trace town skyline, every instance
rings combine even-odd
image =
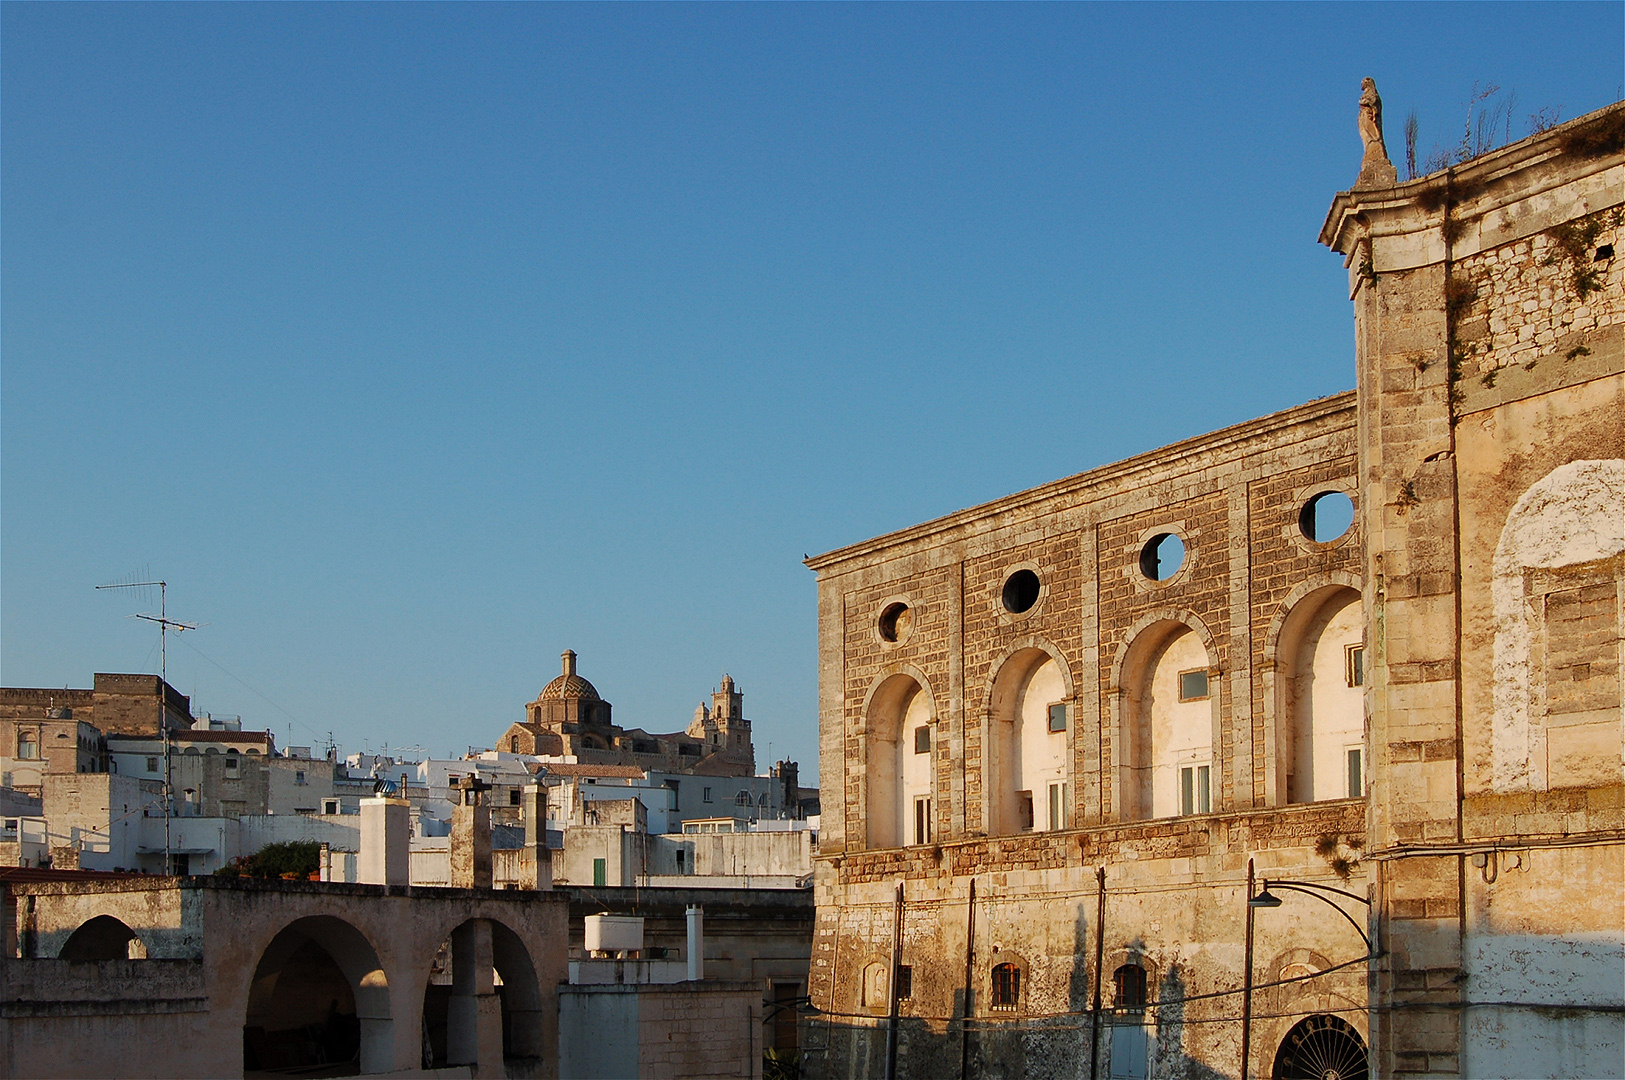
[[[209,625],[170,642],[168,678],[201,709],[234,714],[290,743],[489,746],[549,679],[566,647],[628,726],[677,728],[729,671],[746,693],[761,765],[788,757],[817,777],[814,583],[801,558],[1353,386],[1341,263],[1313,240],[1328,193],[1351,186],[1359,145],[1348,102],[1363,75],[1378,79],[1396,163],[1407,113],[1418,112],[1421,154],[1453,145],[1470,96],[1494,82],[1514,140],[1542,108],[1570,119],[1620,97],[1619,52],[1574,44],[1620,39],[1620,4],[1479,7],[692,9],[7,7],[4,17],[4,490],[0,676],[8,686],[88,685],[93,672],[157,671],[156,632],[125,617],[148,607],[93,591],[142,567],[169,581],[169,616]]]

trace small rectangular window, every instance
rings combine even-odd
[[[159,770],[159,759],[153,755],[146,758],[146,770],[150,773],[157,773]]]
[[[1351,645],[1346,648],[1346,680],[1349,688],[1363,686],[1364,680],[1364,645]]]
[[[33,760],[39,757],[38,736],[32,732],[19,732],[17,739],[17,755],[18,759]]]
[[[597,887],[604,887],[607,883],[607,863],[606,859],[596,857],[593,861],[593,885]]]
[[[1208,698],[1210,693],[1208,672],[1204,669],[1199,669],[1179,673],[1179,696],[1181,701],[1192,701]]]
[[[301,771],[296,771],[294,781],[296,785],[305,785],[307,781],[305,772]]]
[[[929,727],[923,725],[915,729],[914,736],[914,753],[919,754],[929,753],[931,746],[931,732]]]
[[[712,788],[708,787],[704,787],[702,795],[702,802],[707,803],[713,803]]]
[[[323,813],[329,815],[335,815],[339,813],[339,804],[337,800],[326,800],[323,806]]]
[[[1017,791],[1016,796],[1017,826],[1020,831],[1031,831],[1035,823],[1033,793],[1029,791]]]
[[[1013,1011],[1018,1007],[1020,991],[1020,969],[1011,963],[1001,963],[992,969],[992,994],[991,1007],[996,1010]]]
[[[1064,703],[1056,703],[1049,706],[1048,712],[1049,724],[1049,731],[1053,733],[1066,731],[1066,707]]]
[[[1048,827],[1051,831],[1065,829],[1066,808],[1065,783],[1053,783],[1048,786]]]
[[[927,795],[914,799],[914,829],[915,835],[914,844],[926,844],[931,842],[931,799]]]
[[[899,965],[897,973],[897,997],[901,1000],[908,1000],[912,998],[912,969],[910,965]]]
[[[510,789],[509,796],[509,806],[517,806],[521,805],[521,793],[518,788]]]
[[[1211,812],[1210,765],[1184,766],[1180,771],[1180,812],[1184,815]]]
[[[1348,797],[1353,798],[1363,797],[1363,748],[1351,748],[1346,751],[1347,765]]]

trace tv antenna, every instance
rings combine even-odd
[[[167,619],[167,583],[162,580],[150,580],[96,585],[95,590],[126,589],[149,589],[155,585],[160,591],[160,615],[156,617],[143,613],[128,616],[160,624],[160,705],[159,724],[164,764],[163,788],[165,829],[165,851],[164,874],[173,873],[172,836],[171,823],[174,810],[171,761],[172,751],[168,710],[167,685],[167,633],[172,626],[178,633],[198,629],[198,625]],[[146,595],[150,603],[150,591]]]

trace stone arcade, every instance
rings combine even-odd
[[[1617,105],[1428,177],[1397,185],[1381,141],[1380,101],[1368,81],[1359,126],[1366,150],[1357,187],[1337,196],[1320,237],[1347,260],[1359,388],[807,560],[818,577],[823,810],[806,1075],[942,1077],[1350,1076],[1377,1075],[1616,1076],[1625,1055],[1625,813],[1620,680],[1625,553],[1625,263],[1616,257],[1625,200],[1625,106]],[[1346,531],[1329,521],[1340,499],[1353,503]]]

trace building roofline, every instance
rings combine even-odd
[[[805,565],[817,572],[886,548],[940,534],[982,518],[1027,508],[1037,503],[1089,489],[1155,466],[1160,459],[1235,447],[1269,431],[1289,425],[1308,423],[1355,408],[1356,391],[1349,390],[1193,437],[914,525],[804,559]]]
[[[1318,236],[1319,243],[1341,251],[1339,241],[1350,219],[1365,209],[1381,205],[1402,206],[1429,191],[1447,185],[1468,189],[1480,188],[1508,174],[1574,152],[1576,140],[1589,134],[1618,142],[1621,137],[1620,127],[1625,124],[1625,101],[1619,101],[1549,129],[1479,155],[1465,163],[1388,187],[1356,188],[1336,193]],[[1589,155],[1598,159],[1620,152],[1616,149]]]

